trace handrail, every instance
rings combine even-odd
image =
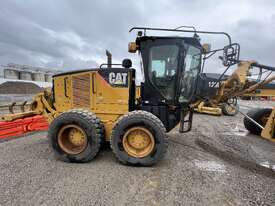
[[[175,29],[170,29],[158,28],[142,27],[133,27],[128,31],[131,32],[134,30],[144,30],[145,33],[147,31],[145,30],[162,31],[178,32],[189,33],[195,33],[208,34],[221,35],[225,35],[227,38],[230,46],[232,42],[231,40],[231,36],[228,33],[224,32],[220,32],[206,31],[202,31],[194,30],[196,31],[189,30]]]

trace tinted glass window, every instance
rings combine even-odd
[[[175,87],[177,71],[178,66],[179,48],[177,45],[160,45],[156,46],[152,46],[150,49],[149,54],[149,77],[151,82],[161,93],[167,100],[172,100],[174,97],[175,91]]]
[[[186,53],[184,67],[181,82],[181,91],[179,99],[179,102],[186,102],[190,101],[190,99],[195,91],[196,87],[196,82],[198,75],[200,71],[201,55],[201,51],[200,49],[190,45],[186,45]]]

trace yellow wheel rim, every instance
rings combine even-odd
[[[87,136],[83,129],[76,125],[67,125],[61,128],[61,129],[58,133],[58,143],[61,149],[67,153],[70,154],[78,154],[82,152],[86,147],[88,142],[87,140]]]
[[[123,146],[128,155],[133,156],[131,157],[142,158],[148,156],[153,150],[155,146],[155,141],[153,136],[151,132],[145,128],[141,127],[133,127],[126,132],[123,137]]]
[[[229,105],[228,105],[227,109],[228,113],[234,113],[236,110],[236,106],[231,104]]]

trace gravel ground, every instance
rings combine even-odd
[[[166,158],[153,167],[130,167],[119,164],[109,148],[103,149],[95,160],[86,164],[71,164],[57,161],[49,147],[45,132],[36,133],[0,143],[0,205],[132,205],[248,205],[275,205],[275,144],[247,133],[242,124],[242,116],[238,115],[234,117],[219,117],[195,114],[193,130],[185,134],[179,134],[177,128],[169,133],[169,147]],[[239,103],[244,110],[257,104],[243,101]]]

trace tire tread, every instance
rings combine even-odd
[[[149,163],[151,164],[146,165],[146,163],[142,165],[144,166],[147,166],[155,164],[158,160],[163,158],[165,155],[167,151],[168,145],[168,137],[166,134],[166,130],[163,124],[160,119],[151,113],[146,111],[140,110],[135,110],[137,111],[132,111],[126,114],[119,117],[115,125],[112,130],[110,145],[112,150],[116,157],[119,161],[120,162],[127,165],[132,164],[126,161],[122,158],[121,157],[116,150],[116,149],[112,140],[114,138],[113,136],[115,132],[120,126],[122,124],[132,119],[136,119],[137,117],[138,116],[147,120],[154,124],[154,127],[160,129],[162,134],[164,134],[164,143],[163,148],[164,146],[164,152],[160,154],[160,156],[152,162]]]
[[[93,113],[88,110],[80,108],[78,109],[73,109],[65,112],[58,116],[52,123],[49,128],[48,133],[48,137],[51,142],[53,141],[52,139],[53,135],[56,135],[52,132],[54,132],[53,128],[56,126],[55,123],[64,121],[70,118],[72,119],[75,118],[80,118],[84,120],[92,127],[94,127],[96,138],[94,139],[95,145],[94,150],[91,155],[85,157],[80,160],[74,160],[69,158],[64,155],[60,155],[56,150],[55,153],[58,158],[64,161],[69,162],[88,162],[92,160],[98,153],[102,144],[103,144],[104,136],[104,127],[99,118]]]

